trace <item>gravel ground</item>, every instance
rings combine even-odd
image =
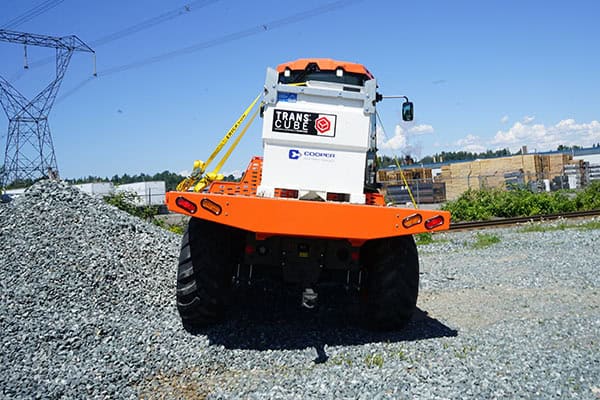
[[[276,290],[252,290],[232,309],[228,322],[193,335],[183,331],[174,304],[175,271],[180,237],[139,220],[63,184],[47,181],[36,184],[22,197],[8,204],[0,204],[0,385],[2,398],[287,399],[458,399],[463,398],[600,399],[600,230],[573,229],[525,233],[518,228],[437,234],[433,244],[420,246],[421,290],[417,315],[403,331],[390,333],[374,333],[364,329],[353,303],[335,291],[324,293],[322,306],[314,313],[296,309],[297,299]],[[481,233],[493,235],[500,241],[482,249],[472,248]]]

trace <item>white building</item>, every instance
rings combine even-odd
[[[164,181],[149,181],[147,182],[139,182],[119,185],[115,189],[116,192],[130,192],[136,194],[138,198],[138,205],[142,206],[151,205],[163,205],[165,201],[166,186]]]
[[[110,182],[100,182],[96,183],[89,183],[72,185],[75,187],[90,195],[95,196],[101,197],[112,194],[115,190],[114,185]]]

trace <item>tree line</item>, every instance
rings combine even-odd
[[[513,155],[509,149],[494,150],[488,150],[485,152],[477,153],[462,151],[453,151],[436,153],[433,155],[429,155],[417,160],[408,154],[403,158],[398,160],[400,164],[404,165],[417,164],[425,164],[443,162],[472,160],[486,158],[492,158],[503,157]],[[384,155],[380,157],[380,162],[382,167],[386,167],[395,164],[394,158],[389,156]],[[519,152],[515,154],[520,154],[520,150]]]
[[[104,182],[111,182],[116,185],[147,181],[165,181],[166,191],[175,190],[176,187],[185,177],[177,173],[170,172],[166,170],[152,175],[142,173],[135,175],[130,175],[126,173],[122,175],[116,174],[110,178],[94,176],[90,175],[86,177],[64,180],[72,184],[78,184]],[[460,161],[467,161],[479,159],[502,157],[521,154],[522,150],[513,153],[508,149],[494,150],[496,151],[488,150],[485,152],[477,153],[462,151],[443,151],[433,155],[429,155],[417,160],[408,155],[398,161],[401,165],[420,164],[425,164],[441,162]],[[35,179],[37,180],[26,179],[14,181],[6,186],[5,189],[10,189],[21,188],[30,186],[38,180],[47,178]],[[379,165],[384,168],[395,165],[395,158],[385,155],[379,156]],[[565,152],[585,148],[577,145],[571,146],[559,145],[556,150]],[[224,181],[239,181],[239,179],[230,174],[224,178]],[[592,145],[592,148],[600,148],[600,143]],[[3,172],[3,167],[0,166],[0,176]]]
[[[151,175],[141,173],[137,175],[130,175],[126,174],[113,176],[109,179],[108,177],[103,178],[95,176],[91,176],[74,179],[68,179],[67,182],[74,184],[94,183],[101,182],[110,182],[116,185],[128,184],[130,183],[152,181],[164,181],[167,191],[175,190],[177,185],[186,177],[182,175],[168,171],[164,171]],[[236,178],[230,174],[223,179],[226,181],[236,181]]]
[[[99,183],[100,182],[110,182],[116,185],[128,184],[130,183],[152,181],[165,181],[166,190],[174,190],[179,182],[185,178],[182,175],[168,171],[164,171],[151,175],[143,173],[135,175],[130,175],[126,173],[122,175],[115,174],[111,178],[105,177],[100,177],[91,175],[74,179],[66,179],[66,181],[72,184]]]

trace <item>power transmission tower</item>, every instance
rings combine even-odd
[[[0,29],[0,41],[23,44],[25,57],[25,68],[27,68],[27,46],[35,46],[56,48],[56,76],[52,82],[36,96],[32,100],[28,100],[4,78],[0,75],[0,101],[9,120],[9,124],[5,152],[4,162],[0,175],[0,187],[4,187],[12,183],[23,182],[45,176],[52,178],[58,178],[58,168],[48,122],[48,115],[53,105],[61,83],[74,50],[96,53],[76,36],[55,37]],[[94,60],[94,75],[96,74]]]

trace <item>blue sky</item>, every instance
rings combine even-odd
[[[90,54],[75,52],[49,120],[61,176],[66,178],[190,170],[194,159],[205,159],[233,122],[263,87],[266,67],[303,57],[324,57],[364,63],[376,77],[383,95],[408,95],[415,104],[415,121],[407,124],[399,120],[400,100],[387,100],[377,105],[387,136],[380,135],[381,153],[411,154],[417,158],[444,150],[480,151],[508,147],[515,150],[526,144],[530,150],[552,150],[559,144],[589,146],[600,141],[600,1],[423,1],[405,2],[386,0],[342,2],[307,0],[301,2],[212,0],[164,0],[88,2],[65,0],[49,10],[14,28],[14,30],[59,36],[74,34],[89,43],[170,12],[179,15],[146,29],[95,47],[99,76],[73,91],[93,74]],[[31,99],[52,79],[53,65],[49,63],[23,72],[23,48],[19,45],[0,42],[0,74]],[[263,152],[260,137],[261,122],[257,120],[225,167],[226,172],[244,169],[251,156]],[[0,5],[0,27],[44,1],[39,0],[1,0]],[[28,48],[30,64],[53,55],[52,49]],[[194,46],[196,51],[186,51],[151,64],[144,60]],[[0,117],[0,140],[3,156],[8,120],[3,113]],[[139,62],[139,66],[116,72],[119,67]],[[335,3],[328,12],[323,6]]]

